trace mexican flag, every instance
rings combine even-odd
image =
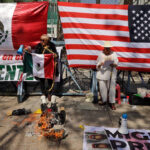
[[[33,48],[40,40],[40,36],[47,33],[47,16],[49,3],[47,2],[23,2],[19,3],[0,3],[0,50],[16,50],[18,49],[20,45],[29,45]]]
[[[22,72],[27,73],[27,76],[32,74],[35,77],[42,78],[53,79],[54,69],[54,55],[52,54],[39,54],[31,53],[31,54],[26,52],[24,56],[23,62],[24,66],[24,71]]]

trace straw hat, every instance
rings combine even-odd
[[[104,47],[112,47],[112,45],[110,41],[105,41],[104,43]]]

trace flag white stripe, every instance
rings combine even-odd
[[[38,54],[34,54],[33,52],[32,56],[33,64],[33,75],[41,78],[45,78],[44,65],[44,55]],[[37,68],[37,64],[40,64],[40,69]]]
[[[97,55],[101,52],[98,50],[90,50],[76,49],[71,49],[67,50],[67,52],[68,56],[70,54],[74,54],[79,55],[77,54],[86,55],[84,54],[89,55]]]
[[[119,62],[119,67],[127,67],[140,68],[150,68],[150,63],[133,63],[123,62]]]
[[[3,50],[14,50],[12,39],[12,18],[16,7],[16,3],[11,4],[6,3],[2,4],[1,2],[0,7],[0,20],[1,22],[4,26],[4,33],[3,31],[2,33],[0,29],[0,34],[1,32],[3,35],[3,36],[0,40],[1,44],[0,45],[0,49]],[[5,38],[6,34],[6,30],[8,33],[7,38]],[[5,42],[2,42],[3,41]]]
[[[129,32],[125,31],[119,31],[111,30],[107,30],[93,29],[87,29],[73,28],[64,28],[63,32],[65,33],[63,34],[69,34],[67,33],[72,34],[84,34],[97,35],[101,35],[114,36],[118,36],[129,37]]]
[[[91,65],[96,65],[96,60],[84,60],[78,59],[74,59],[72,60],[68,60],[69,64],[79,64],[86,65],[84,64]]]
[[[76,7],[59,6],[59,11],[62,12],[72,12],[83,13],[98,14],[113,14],[122,15],[126,15],[126,16],[128,15],[128,11],[127,10],[119,9],[109,9],[97,8],[99,9],[95,8],[90,8]]]
[[[150,53],[139,53],[125,52],[116,52],[118,57],[131,58],[150,58]]]
[[[104,45],[104,41],[99,40],[95,40],[81,39],[65,39],[65,44],[76,44],[91,45],[99,45],[103,46]],[[137,48],[148,48],[150,47],[150,43],[138,43],[138,44],[135,42],[130,43],[132,42],[123,42],[115,41],[111,41],[112,46],[118,47],[122,47]]]
[[[119,67],[127,67],[142,68],[150,68],[150,64],[148,63],[133,63],[123,62],[119,62],[118,66],[119,64]],[[78,65],[76,64],[81,65],[86,65],[84,64],[89,65],[95,65],[96,64],[96,60],[83,60],[78,59],[74,60],[68,60],[68,62],[72,65]]]
[[[95,56],[99,55],[101,51],[97,50],[89,50],[75,49],[71,49],[67,50],[67,52],[68,55],[74,54],[72,55],[79,55],[77,54],[82,55],[86,55],[84,54],[91,56],[89,55],[94,56]],[[116,52],[116,53],[118,57],[131,58],[150,58],[150,53],[139,53],[125,52]]]
[[[80,18],[66,17],[61,17],[61,22],[64,23],[84,23],[88,24],[103,25],[105,24],[110,25],[117,25],[124,26],[128,26],[128,21],[118,20],[114,20],[116,21],[109,19],[105,20],[107,19],[94,19],[84,18]]]

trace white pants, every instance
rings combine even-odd
[[[103,102],[107,102],[108,90],[109,86],[110,86],[109,92],[109,103],[115,103],[116,89],[116,80],[113,80],[112,78],[111,83],[110,85],[109,84],[110,81],[108,80],[99,80],[99,84],[100,92],[102,99]]]

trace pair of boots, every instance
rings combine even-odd
[[[42,95],[41,98],[42,103],[46,103],[46,96],[44,95]],[[50,103],[51,99],[51,95],[48,95],[48,100]]]

